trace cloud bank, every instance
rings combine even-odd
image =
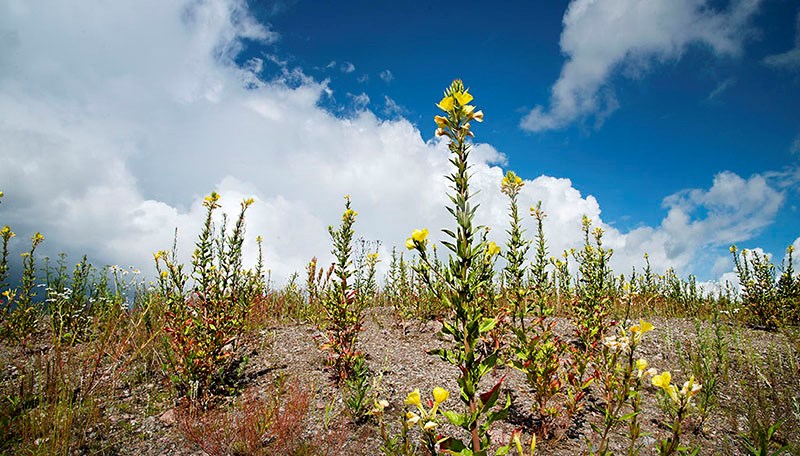
[[[733,0],[725,11],[716,11],[708,0],[572,0],[564,16],[560,47],[566,59],[558,79],[551,88],[549,107],[538,105],[522,119],[522,129],[535,132],[560,129],[587,117],[593,117],[598,125],[619,107],[610,80],[613,75],[620,72],[629,77],[641,77],[655,64],[678,60],[690,45],[697,44],[705,46],[715,55],[738,55],[748,22],[759,6],[760,0]]]
[[[428,227],[436,238],[439,228],[453,225],[445,208],[449,168],[447,146],[433,137],[433,121],[421,131],[396,111],[389,121],[368,110],[368,98],[352,94],[353,109],[343,118],[320,108],[319,102],[332,94],[326,81],[318,81],[284,63],[278,77],[264,79],[260,58],[237,65],[235,61],[247,43],[278,47],[281,37],[267,25],[259,23],[239,0],[206,0],[169,3],[142,0],[133,4],[109,3],[102,6],[56,2],[34,9],[27,1],[5,2],[0,7],[0,38],[5,51],[0,56],[0,142],[0,178],[6,197],[0,209],[0,224],[8,224],[19,234],[13,247],[19,252],[32,232],[41,231],[47,239],[40,252],[47,255],[87,253],[95,264],[134,265],[144,271],[152,270],[152,252],[170,247],[177,227],[179,257],[187,260],[203,219],[202,197],[214,189],[222,195],[223,209],[234,215],[242,198],[255,197],[247,222],[246,263],[255,263],[255,236],[264,236],[266,262],[277,282],[302,269],[313,255],[325,262],[331,259],[327,225],[339,223],[345,193],[350,195],[358,215],[356,235],[382,241],[381,256],[386,260],[393,245],[401,246],[413,228]],[[684,274],[701,259],[698,250],[751,237],[773,220],[784,199],[783,191],[766,177],[720,173],[708,189],[690,189],[664,199],[665,218],[660,225],[623,232],[603,222],[599,201],[576,190],[568,178],[529,175],[520,199],[523,208],[542,200],[547,216],[545,228],[551,255],[581,244],[580,219],[585,214],[607,230],[606,243],[615,250],[614,265],[621,273],[643,264],[642,254],[647,251],[656,270],[672,267]],[[507,199],[498,191],[506,157],[489,144],[476,144],[472,154],[476,202],[481,204],[477,222],[493,227],[491,238],[502,243],[507,222]],[[578,19],[591,2],[574,2],[567,16]],[[732,40],[708,37],[717,49],[733,52]],[[729,23],[716,14],[703,13],[711,23]],[[529,236],[534,232],[533,219],[525,218]],[[442,88],[429,88],[434,100]]]

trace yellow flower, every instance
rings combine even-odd
[[[457,92],[453,94],[453,95],[458,102],[461,107],[466,106],[473,98],[473,96],[466,91],[464,92]]]
[[[413,239],[411,237],[407,239],[405,245],[408,250],[412,250],[416,247],[415,246]]]
[[[423,429],[426,431],[431,431],[437,427],[437,423],[433,421],[427,421],[423,427]]]
[[[732,253],[736,253],[737,249],[738,248],[734,245],[731,245],[729,249],[730,252]]]
[[[407,398],[405,400],[405,404],[408,405],[413,405],[418,407],[421,406],[421,398],[420,394],[419,389],[415,389],[415,390],[408,394]]]
[[[204,201],[208,203],[215,203],[220,199],[220,195],[215,192],[212,192],[209,196],[205,197]]]
[[[493,241],[489,243],[487,250],[489,255],[492,256],[496,255],[500,253],[500,247]]]
[[[255,200],[253,199],[255,198],[248,198],[244,200],[242,204],[246,207],[247,207],[253,204]]]
[[[168,271],[164,270],[165,271],[162,271],[160,275],[161,275],[162,278],[167,278],[168,276]]]
[[[642,335],[648,331],[653,331],[653,325],[643,320],[639,320],[639,324],[631,326],[631,333],[633,333],[634,337],[637,341],[641,339]]]
[[[407,422],[408,424],[413,425],[417,423],[420,419],[420,416],[413,412],[407,412],[406,416]]]
[[[442,403],[449,398],[450,393],[446,390],[443,388],[439,387],[435,387],[433,391],[433,395],[435,403],[440,404]]]
[[[475,112],[470,115],[470,118],[475,120],[478,122],[483,122],[484,116],[482,110],[478,110],[480,111]]]
[[[455,99],[451,96],[445,96],[440,102],[437,106],[444,111],[448,112],[453,110],[454,104]]]
[[[699,383],[695,383],[694,376],[691,376],[689,381],[685,382],[680,392],[681,396],[690,397],[694,396],[698,392],[699,392],[702,387]]]
[[[643,358],[641,358],[636,361],[636,367],[640,374],[646,369],[648,364],[646,360]]]
[[[422,229],[417,229],[412,232],[412,238],[416,241],[420,243],[423,243],[426,239],[428,235],[428,231],[427,227]]]
[[[664,389],[667,392],[670,385],[671,377],[671,372],[665,371],[659,375],[655,375],[651,380],[652,384],[657,387]]]
[[[447,118],[442,116],[437,116],[434,117],[434,118],[436,125],[441,129],[445,128],[447,125]]]

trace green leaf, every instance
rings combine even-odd
[[[440,413],[442,413],[448,420],[452,424],[459,427],[463,427],[464,423],[466,422],[467,416],[453,411],[444,411]]]
[[[481,323],[479,329],[479,333],[485,333],[494,329],[497,323],[497,318],[484,318]]]
[[[440,452],[453,455],[471,456],[473,455],[472,451],[467,448],[460,440],[452,438],[453,437],[448,437],[441,441],[440,442]]]

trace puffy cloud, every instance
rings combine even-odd
[[[704,44],[716,54],[735,55],[739,52],[746,24],[758,7],[760,0],[733,0],[726,11],[715,11],[708,0],[661,0],[644,2],[637,0],[572,0],[564,16],[560,47],[566,58],[559,77],[551,89],[550,107],[536,106],[521,122],[522,128],[532,131],[544,131],[562,128],[581,118],[594,115],[600,123],[618,107],[609,80],[614,72],[621,69],[628,76],[636,77],[644,74],[653,63],[679,59],[687,47],[694,43]]]
[[[446,144],[439,138],[430,139],[435,128],[432,120],[424,132],[407,121],[389,97],[385,104],[395,112],[391,120],[381,119],[365,107],[340,118],[320,108],[318,102],[331,94],[326,82],[317,81],[284,63],[276,80],[261,80],[261,61],[234,62],[247,40],[275,43],[279,35],[250,16],[243,2],[232,0],[187,1],[184,5],[166,5],[154,0],[150,4],[90,6],[52,4],[45,8],[31,8],[27,2],[4,2],[0,12],[0,37],[13,37],[0,67],[0,112],[6,113],[0,125],[0,179],[6,196],[0,215],[18,233],[17,250],[31,232],[42,231],[47,239],[40,252],[53,256],[62,250],[74,255],[88,253],[95,264],[132,264],[148,272],[154,251],[169,248],[177,227],[179,257],[187,259],[203,219],[202,197],[213,189],[222,195],[223,209],[235,216],[240,199],[253,196],[257,201],[248,212],[246,262],[254,264],[256,235],[264,236],[266,263],[278,281],[301,269],[312,256],[331,260],[327,226],[339,222],[345,194],[350,194],[358,215],[356,235],[383,242],[381,254],[385,260],[392,245],[401,246],[413,228],[429,227],[433,239],[442,238],[438,229],[453,224],[446,210],[449,164]],[[540,199],[548,216],[545,227],[551,255],[581,244],[581,217],[585,214],[607,230],[607,245],[615,249],[614,266],[626,272],[649,251],[654,268],[685,268],[695,260],[698,247],[750,237],[771,220],[784,198],[762,175],[746,179],[722,172],[708,190],[687,190],[664,200],[668,214],[661,226],[644,227],[625,233],[603,223],[599,201],[576,190],[569,179],[543,176],[528,180],[520,198],[523,210]],[[489,144],[476,144],[472,152],[477,222],[493,227],[490,238],[503,243],[507,221],[507,199],[498,190],[506,157]],[[525,228],[533,236],[533,218],[525,217]],[[156,18],[147,11],[162,11]]]

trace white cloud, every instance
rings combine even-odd
[[[340,70],[344,73],[350,73],[355,72],[356,68],[354,64],[350,62],[345,62],[340,65]]]
[[[795,40],[793,48],[785,52],[768,56],[764,58],[764,63],[774,68],[783,70],[796,71],[800,70],[800,13],[798,13],[796,21],[795,36]]]
[[[0,181],[6,194],[0,217],[19,234],[17,249],[36,230],[48,238],[40,252],[53,256],[62,251],[75,255],[86,253],[98,264],[134,265],[148,271],[152,252],[170,247],[175,226],[179,231],[179,255],[186,260],[203,219],[202,197],[213,189],[222,194],[224,209],[234,214],[242,197],[257,198],[248,216],[247,262],[254,263],[256,234],[265,237],[265,261],[278,281],[301,269],[312,256],[330,260],[327,226],[339,222],[344,195],[349,193],[359,214],[356,235],[383,241],[383,259],[394,244],[400,246],[413,228],[428,226],[434,238],[441,238],[438,228],[453,225],[445,208],[449,169],[447,145],[433,137],[434,124],[421,131],[401,116],[397,103],[387,97],[384,102],[398,117],[384,121],[365,107],[342,119],[317,107],[320,99],[331,94],[326,82],[315,81],[300,70],[284,66],[277,80],[260,80],[260,62],[252,61],[239,68],[233,61],[245,38],[272,44],[278,35],[253,20],[239,0],[192,1],[169,8],[156,0],[133,8],[115,3],[99,7],[54,2],[46,8],[31,8],[27,2],[6,2],[0,9],[0,37],[15,36],[0,66],[0,163]],[[607,230],[607,245],[615,249],[614,264],[621,272],[642,264],[645,251],[658,271],[672,265],[682,272],[696,260],[697,248],[748,238],[771,221],[783,198],[762,175],[746,179],[722,172],[709,190],[687,190],[664,200],[668,215],[660,226],[622,232],[603,223],[599,201],[576,190],[569,179],[541,176],[527,181],[520,200],[523,209],[541,199],[548,215],[545,227],[551,255],[581,244],[580,219],[585,214]],[[504,242],[507,200],[498,190],[506,157],[489,144],[477,144],[472,152],[476,202],[481,204],[476,221],[492,227],[491,238]],[[529,236],[535,231],[532,218],[525,217]]]
[[[549,109],[539,104],[521,121],[522,128],[532,131],[544,131],[562,128],[577,120],[594,115],[601,120],[617,107],[610,80],[615,71],[622,70],[628,77],[641,77],[653,64],[677,60],[690,44],[699,43],[710,48],[715,54],[732,55],[739,53],[747,22],[759,6],[760,0],[733,0],[726,11],[714,11],[707,0],[656,0],[644,2],[637,0],[572,0],[564,16],[560,47],[566,59],[559,78],[552,87]]]
[[[357,95],[349,93],[348,94],[352,101],[353,107],[356,110],[364,110],[368,106],[370,102],[370,98],[367,94],[363,92]]]
[[[391,82],[394,78],[394,77],[393,73],[389,70],[387,69],[381,72],[380,72],[379,76],[383,81],[387,83]]]

